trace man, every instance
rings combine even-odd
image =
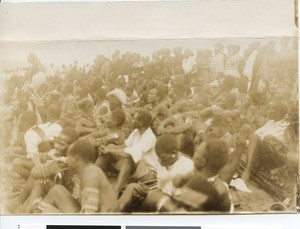
[[[248,180],[253,166],[255,162],[259,162],[262,167],[266,169],[273,169],[279,167],[283,165],[285,160],[285,154],[287,149],[284,143],[284,134],[289,124],[285,119],[289,108],[286,102],[282,100],[278,100],[271,103],[268,111],[268,120],[262,127],[258,128],[255,132],[250,135],[249,140],[248,151],[245,169],[242,175],[242,179],[246,181]]]
[[[37,203],[37,208],[44,213],[56,213],[60,212],[67,213],[75,213],[79,212],[83,213],[112,212],[118,211],[118,203],[116,194],[112,189],[102,170],[93,164],[95,154],[93,145],[87,140],[81,139],[83,140],[78,140],[71,145],[67,152],[68,162],[68,168],[72,170],[79,176],[80,190],[80,197],[76,200],[69,191],[63,185],[55,185],[49,192],[43,201]]]
[[[224,55],[224,47],[222,43],[217,43],[214,47],[214,55],[211,60],[211,65],[210,67],[212,75],[212,79],[215,80],[217,79],[219,75],[224,73],[224,62],[225,64]]]
[[[129,136],[125,141],[125,146],[114,147],[110,145],[104,149],[103,153],[114,155],[123,158],[123,161],[120,170],[115,188],[119,192],[124,188],[130,175],[132,171],[136,168],[135,172],[132,177],[139,180],[149,180],[154,178],[156,170],[158,164],[158,160],[154,150],[154,148],[156,141],[156,137],[150,127],[152,120],[151,114],[147,111],[141,108],[137,109],[133,119],[132,126],[133,130]]]
[[[152,126],[153,130],[156,132],[158,127],[163,120],[170,116],[170,114],[168,108],[161,102],[163,98],[163,89],[160,87],[156,87],[152,89],[151,89],[148,95],[147,100],[148,104],[145,107],[146,110],[150,111],[152,118],[153,121]]]
[[[63,182],[67,183],[64,175],[63,174],[67,166],[65,161],[67,150],[70,144],[78,140],[79,136],[75,129],[71,128],[64,128],[60,133],[55,139],[54,145],[54,149],[48,152],[49,158],[46,162],[39,165],[34,166],[31,171],[30,176],[25,185],[20,195],[15,199],[11,201],[9,208],[15,207],[13,208],[14,212],[23,213],[29,213],[31,209],[33,201],[47,193],[53,182],[57,178],[62,178]]]
[[[35,113],[31,111],[27,111],[22,114],[20,121],[20,129],[26,131],[24,135],[25,151],[27,154],[16,158],[13,162],[14,168],[18,174],[22,177],[26,179],[29,177],[31,169],[36,165],[42,164],[43,155],[39,153],[45,153],[51,150],[51,146],[48,138],[44,130],[37,125],[37,117]]]
[[[187,49],[185,50],[184,51],[184,59],[182,61],[182,67],[184,71],[185,77],[189,83],[196,74],[196,58],[191,50]]]
[[[160,165],[157,168],[157,187],[155,190],[157,197],[159,198],[166,195],[168,196],[172,196],[176,190],[173,184],[173,179],[181,175],[191,174],[194,168],[192,160],[184,155],[180,152],[178,152],[178,148],[176,138],[171,135],[163,135],[157,139],[155,147],[155,151],[158,157]],[[151,188],[147,187],[144,183],[133,183],[128,186],[119,200],[121,209],[126,211],[134,201],[137,197],[141,200],[145,199]],[[151,200],[146,200],[148,207],[157,205],[157,200],[153,199]]]

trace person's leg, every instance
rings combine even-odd
[[[285,156],[287,152],[287,149],[280,140],[272,136],[265,136],[262,142],[263,148],[264,150],[258,156],[262,167],[267,170],[270,170],[283,166],[285,162]]]
[[[80,207],[78,203],[73,197],[71,194],[64,186],[60,185],[56,185],[52,187],[43,201],[47,203],[51,204],[60,210],[65,213],[76,213],[80,211]]]
[[[261,141],[258,135],[254,134],[252,134],[251,136],[250,134],[248,149],[246,162],[245,169],[241,177],[244,181],[247,181],[249,179],[251,171],[256,160],[257,155],[258,151],[258,145],[260,142]]]
[[[125,188],[127,181],[130,176],[131,172],[133,168],[133,162],[131,158],[123,158],[122,161],[119,173],[115,187],[115,188],[118,194],[121,190]]]
[[[131,211],[130,210],[130,209],[135,202],[135,204],[138,202],[142,202],[147,195],[148,191],[148,188],[140,183],[132,183],[128,185],[122,194],[119,200],[119,203],[121,212]]]
[[[95,163],[96,166],[100,167],[103,171],[107,171],[107,170],[111,163],[110,164],[112,157],[112,156],[108,154],[104,154],[100,155],[97,159]]]
[[[29,178],[31,169],[32,169],[34,165],[33,162],[27,159],[21,158],[15,158],[13,161],[13,165],[14,169],[20,176],[26,180]]]

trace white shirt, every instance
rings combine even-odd
[[[61,133],[62,129],[61,125],[60,125],[56,122],[51,124],[50,122],[44,124],[39,126],[40,127],[42,128],[46,135],[49,139],[51,141],[55,139],[53,138],[59,137],[57,136]]]
[[[158,185],[157,185],[162,191],[163,192],[171,196],[176,190],[176,189],[173,184],[173,179],[179,176],[185,175],[189,173],[192,173],[194,169],[194,165],[192,160],[189,158],[183,155],[179,154],[178,157],[177,161],[172,165],[167,167],[161,166],[158,167],[157,172]]]
[[[134,129],[127,139],[125,141],[126,149],[125,147],[124,152],[130,154],[132,157],[134,162],[137,163],[141,160],[146,164],[156,170],[157,167],[159,162],[158,163],[158,158],[155,152],[156,137],[153,132],[151,128],[149,128],[141,135],[138,129]]]
[[[276,122],[273,120],[269,120],[266,124],[255,131],[255,133],[261,137],[262,140],[265,136],[269,135],[273,136],[282,141],[284,140],[284,133],[287,128],[289,124],[287,121],[283,120],[281,120]]]
[[[31,158],[39,153],[39,149],[38,147],[42,140],[38,133],[33,130],[36,126],[32,127],[28,130],[25,132],[24,136],[24,140],[26,148],[27,156],[28,159],[32,159]]]
[[[187,58],[189,59],[184,59],[182,62],[182,67],[185,73],[186,74],[190,73],[195,65],[196,65],[196,60],[195,56],[191,57]]]

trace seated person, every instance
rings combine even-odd
[[[187,134],[191,130],[192,124],[191,114],[188,111],[187,113],[188,109],[189,103],[185,102],[181,102],[181,103],[176,105],[176,109],[175,107],[171,107],[170,110],[173,115],[163,120],[160,124],[157,131],[158,134]]]
[[[115,146],[111,144],[103,150],[103,154],[109,154],[121,158],[122,160],[118,177],[115,187],[118,192],[125,188],[127,181],[129,178],[131,173],[134,171],[133,178],[140,180],[151,180],[155,174],[158,162],[157,157],[154,151],[154,147],[156,142],[156,137],[150,127],[152,120],[151,114],[143,108],[137,109],[133,119],[132,126],[133,130],[129,136],[125,141],[125,145]]]
[[[79,213],[113,212],[118,211],[118,203],[116,195],[102,170],[93,164],[94,160],[95,150],[94,146],[86,139],[81,139],[73,143],[69,148],[67,152],[68,164],[68,168],[78,175],[79,179],[80,193],[79,198],[75,199],[73,195],[62,185],[56,185],[52,187],[44,199],[35,203],[35,208],[43,213]]]
[[[233,206],[231,203],[231,199],[228,193],[228,184],[222,181],[219,177],[219,172],[224,166],[227,162],[229,153],[227,144],[223,140],[217,139],[213,139],[204,142],[198,146],[196,150],[193,158],[195,171],[191,173],[184,176],[180,176],[174,179],[173,183],[176,187],[180,189],[186,185],[190,179],[194,177],[198,178],[199,177],[204,179],[214,186],[217,191],[218,197],[218,204],[217,211],[228,212],[233,212]],[[174,194],[174,200],[181,202],[186,205],[191,205],[191,201],[195,201],[195,203],[200,203],[196,200],[192,200],[193,196],[184,200],[181,196],[183,190],[179,190],[176,194],[180,196],[178,198]],[[159,200],[160,206],[164,205],[164,203],[162,204]]]
[[[95,131],[97,127],[95,119],[93,115],[93,111],[94,107],[93,101],[89,99],[86,99],[81,103],[80,108],[80,113],[81,115],[76,124],[75,128],[77,132],[78,132],[80,136],[85,136]]]
[[[284,143],[284,134],[289,124],[285,119],[289,108],[286,102],[280,100],[271,102],[268,112],[268,121],[262,126],[249,136],[249,141],[246,164],[245,169],[242,175],[242,179],[246,181],[248,180],[252,169],[255,164],[267,170],[271,170],[283,166],[285,161],[285,155],[287,152],[287,148]]]
[[[171,135],[164,135],[159,137],[157,141],[155,146],[155,150],[160,162],[160,164],[157,170],[157,192],[171,196],[172,196],[175,190],[173,183],[173,179],[181,175],[187,174],[192,172],[194,168],[192,160],[184,155],[180,152],[178,152],[178,148],[176,138]],[[143,201],[147,195],[150,190],[148,186],[144,183],[138,182],[140,183],[133,183],[129,184],[125,190],[120,198],[120,207],[122,211],[128,211],[130,208],[132,203],[137,200]],[[149,204],[155,205],[157,203],[146,203]]]
[[[54,145],[54,149],[48,152],[49,158],[45,163],[36,166],[32,168],[30,177],[26,182],[25,186],[22,191],[20,195],[10,203],[11,207],[18,206],[15,212],[24,213],[29,213],[31,207],[34,200],[42,196],[47,193],[50,188],[53,184],[58,182],[63,178],[64,172],[67,168],[66,159],[66,153],[69,145],[78,140],[79,136],[73,128],[66,128],[61,131],[59,136],[55,140]]]
[[[114,157],[110,154],[103,154],[102,152],[105,147],[111,144],[116,146],[120,146],[124,145],[125,137],[124,133],[122,132],[121,128],[125,121],[125,114],[122,109],[117,109],[113,111],[112,111],[110,116],[110,120],[107,121],[106,126],[107,128],[96,133],[92,136],[95,137],[96,135],[95,142],[95,146],[97,147],[99,155],[95,163],[95,165],[99,166],[104,171],[106,171],[111,164],[111,160],[113,160],[113,159],[118,161],[119,157]]]
[[[150,111],[152,118],[153,122],[152,125],[152,129],[156,132],[158,127],[162,120],[163,120],[170,116],[170,113],[168,109],[164,103],[162,102],[163,96],[163,88],[158,86],[154,88],[150,90],[150,91],[147,98],[147,104],[144,108],[149,111]]]
[[[171,197],[156,190],[154,191],[150,191],[148,195],[144,205],[149,205],[149,202],[156,202],[156,211],[163,212],[178,212],[176,213],[185,212],[185,213],[192,212],[217,212],[224,211],[222,204],[222,200],[215,186],[204,178],[200,176],[191,176],[184,185],[176,189],[176,194]]]
[[[30,172],[33,167],[42,163],[47,157],[47,153],[52,149],[48,138],[45,132],[42,128],[37,125],[37,116],[35,112],[29,111],[25,111],[22,115],[20,119],[20,129],[25,131],[24,138],[25,148],[24,150],[26,153],[15,158],[13,162],[13,166],[16,172],[22,177],[27,180],[30,175]]]

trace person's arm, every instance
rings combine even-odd
[[[246,162],[245,169],[241,177],[244,181],[247,181],[249,179],[251,171],[256,154],[257,150],[257,145],[259,140],[259,136],[256,134],[254,133],[250,135],[249,139],[249,143],[248,147],[247,156]]]
[[[170,128],[164,131],[165,134],[179,134],[184,132],[188,130],[191,126],[190,124],[186,123],[182,125],[176,127]]]
[[[82,178],[82,182],[81,205],[81,212],[84,213],[107,212],[113,212],[118,210],[118,205],[117,196],[108,181],[103,172],[99,169],[94,166],[89,166],[89,168],[85,169],[84,174]]]
[[[160,134],[164,134],[165,132],[165,127],[168,125],[173,124],[172,119],[171,117],[164,119],[160,124],[157,130],[158,133]]]
[[[104,155],[105,154],[110,154],[115,156],[124,157],[122,158],[127,158],[131,157],[130,154],[124,152],[124,148],[113,148],[110,146],[109,146],[107,147],[103,150]]]

